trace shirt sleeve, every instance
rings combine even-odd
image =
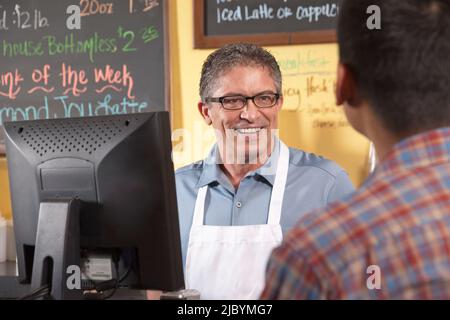
[[[195,205],[195,197],[196,191],[194,183],[194,180],[190,174],[177,171],[175,175],[176,189],[180,235],[182,255],[183,266],[183,270],[185,269],[187,250],[189,240],[189,236],[193,218],[193,209]]]
[[[341,170],[337,175],[334,183],[330,189],[327,200],[328,204],[329,203],[339,200],[355,191],[355,189],[348,175],[345,171]]]

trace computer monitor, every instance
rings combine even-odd
[[[35,289],[48,284],[51,288],[50,296],[54,298],[80,298],[80,291],[77,285],[77,266],[90,268],[91,273],[108,280],[108,256],[116,267],[111,272],[117,284],[137,289],[152,289],[171,291],[182,289],[184,284],[182,266],[179,227],[173,164],[171,157],[171,139],[168,112],[153,112],[137,114],[12,122],[5,123],[6,151],[9,173],[16,244],[19,282],[30,284]]]

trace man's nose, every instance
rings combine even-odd
[[[240,114],[241,119],[244,119],[250,122],[253,122],[258,118],[259,114],[259,109],[254,103],[252,99],[248,99],[246,104],[244,108],[241,111],[241,116]]]

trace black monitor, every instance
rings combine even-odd
[[[66,299],[83,297],[88,293],[96,292],[112,284],[137,289],[152,289],[170,291],[182,289],[184,284],[182,266],[179,227],[173,165],[171,157],[171,139],[168,112],[155,112],[138,114],[12,122],[4,123],[6,135],[6,152],[9,172],[17,255],[19,282],[29,283],[36,292],[47,285],[47,297]],[[79,270],[84,276],[79,278]]]

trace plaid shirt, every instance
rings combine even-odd
[[[409,138],[396,145],[359,190],[346,198],[305,216],[285,238],[281,246],[274,250],[268,265],[266,286],[261,297],[265,299],[450,299],[450,126],[420,134]]]

